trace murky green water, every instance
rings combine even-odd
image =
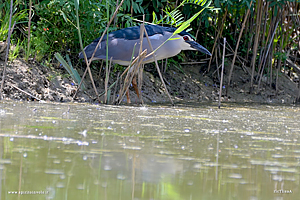
[[[241,199],[257,200],[262,199],[300,199],[300,137],[300,108],[291,106],[228,104],[219,109],[214,105],[201,104],[190,106],[177,105],[176,107],[166,106],[149,106],[144,107],[92,105],[88,104],[50,104],[7,102],[0,102],[0,174],[1,200],[14,199],[87,199],[120,200],[135,199],[156,200]]]

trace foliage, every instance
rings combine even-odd
[[[5,41],[8,35],[9,24],[10,10],[10,3],[11,2],[7,1],[1,5],[0,6],[0,41]],[[13,25],[14,23],[19,24],[24,23],[25,18],[27,15],[27,10],[24,10],[18,11],[16,7],[13,7],[13,11],[12,20],[11,24]]]
[[[19,39],[15,45],[12,40],[11,47],[12,47],[9,54],[9,60],[13,60],[17,58],[19,56],[21,48],[20,40]]]
[[[74,80],[75,80],[78,85],[79,85],[80,81],[81,83],[81,78],[77,71],[72,65],[72,64],[68,55],[66,57],[67,61],[58,53],[56,53],[55,56],[56,58],[62,65],[67,71],[72,78]],[[85,90],[86,87],[85,86],[83,82],[80,89]]]

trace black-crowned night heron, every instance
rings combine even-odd
[[[128,66],[132,58],[132,55],[137,58],[140,48],[139,44],[140,40],[140,26],[131,27],[122,29],[109,33],[108,38],[108,60],[112,59],[113,62],[121,65]],[[185,31],[183,31],[172,37],[177,39],[167,41],[164,45],[155,52],[155,56],[157,60],[161,60],[167,58],[172,57],[178,54],[183,50],[196,50],[211,56],[211,53],[205,48],[193,40],[192,36]],[[145,28],[149,37],[149,39],[154,50],[160,46],[164,42],[169,39],[176,29],[172,27],[164,27],[156,25],[145,25]],[[107,36],[105,35],[98,48],[95,53],[93,60],[106,59],[106,40]],[[88,59],[90,59],[98,43],[100,38],[97,38],[90,44],[84,48],[86,54]],[[143,50],[147,49],[147,53],[151,53],[151,49],[146,37],[144,33],[143,44],[142,48]],[[142,64],[154,62],[154,56],[149,56],[143,60]],[[139,96],[135,79],[134,78],[132,84],[136,91],[138,96]],[[82,51],[79,55],[79,58],[83,58],[83,54]],[[127,95],[127,100],[129,100]]]

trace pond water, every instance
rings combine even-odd
[[[8,101],[0,103],[0,174],[1,200],[14,199],[89,199],[117,200],[121,199],[148,200],[188,200],[211,199],[219,200],[242,199],[256,200],[261,199],[300,199],[300,125],[300,108],[295,106],[279,105],[233,104],[223,104],[220,110],[215,104],[189,104],[172,106],[166,105],[124,106],[80,104],[64,104]]]

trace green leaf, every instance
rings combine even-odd
[[[168,40],[174,40],[181,39],[179,37],[177,38],[171,38]]]
[[[79,0],[74,0],[75,8],[77,11],[79,8]]]
[[[62,14],[63,18],[65,21],[66,22],[68,22],[68,20],[65,14],[62,10],[60,10],[61,14]]]

